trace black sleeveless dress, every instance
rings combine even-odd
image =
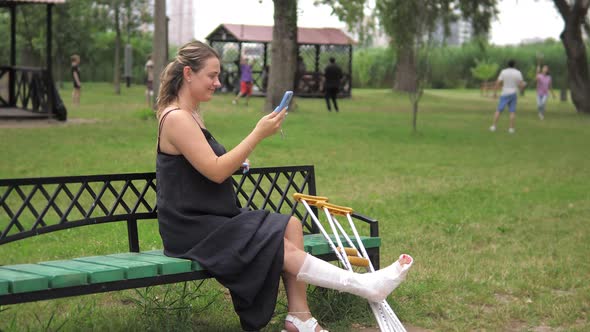
[[[77,82],[74,74],[77,74],[79,82],[80,81],[81,81],[79,68],[77,65],[71,67],[71,73],[72,77],[73,85],[74,88],[79,89],[80,87],[80,86]]]
[[[163,240],[164,252],[167,256],[186,258],[199,262],[213,276],[230,291],[235,311],[239,316],[242,328],[247,331],[258,330],[267,325],[272,317],[275,308],[280,278],[283,266],[284,236],[289,216],[262,210],[250,211],[238,208],[232,183],[230,177],[220,184],[209,180],[195,169],[182,155],[171,155],[161,152],[158,138],[158,150],[156,166],[158,222],[160,234]],[[219,157],[227,151],[206,129],[201,128],[209,144]],[[160,134],[165,118],[171,111],[163,116],[158,134]]]

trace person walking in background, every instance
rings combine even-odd
[[[548,93],[551,92],[552,97],[555,98],[555,94],[552,88],[552,79],[549,73],[549,66],[545,65],[541,67],[540,64],[537,67],[536,84],[537,82],[537,97],[538,115],[540,120],[544,120],[545,109],[548,97]]]
[[[497,123],[500,116],[504,109],[508,106],[510,114],[510,125],[508,131],[511,134],[515,132],[514,124],[517,100],[517,94],[520,88],[522,90],[526,86],[521,72],[515,68],[515,61],[511,59],[508,63],[508,68],[503,69],[500,74],[496,83],[496,89],[497,91],[502,84],[502,90],[494,117],[492,126],[490,127],[490,131],[495,132]]]
[[[71,71],[73,84],[72,101],[74,105],[78,106],[80,103],[81,87],[80,72],[79,68],[80,62],[80,55],[75,54],[71,56]]]
[[[252,71],[252,64],[246,59],[242,58],[240,62],[240,90],[236,97],[232,100],[232,104],[237,104],[238,99],[246,95],[246,106],[248,105],[249,99],[252,93],[253,80]]]
[[[145,94],[148,107],[152,107],[153,90],[154,70],[154,63],[152,59],[152,55],[148,55],[147,61],[145,65],[145,73],[146,77],[145,79],[146,89]]]
[[[332,100],[336,112],[340,112],[337,103],[337,96],[339,92],[340,84],[343,74],[341,69],[336,63],[334,57],[330,57],[329,62],[324,71],[325,82],[324,85],[325,98],[327,106],[328,111],[331,111],[331,107],[330,100]]]

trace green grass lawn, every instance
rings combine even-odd
[[[316,167],[318,193],[379,220],[383,240],[381,264],[392,262],[402,253],[410,253],[416,262],[406,281],[388,299],[403,323],[438,331],[488,330],[533,331],[586,331],[590,329],[590,178],[589,167],[590,117],[576,114],[572,105],[550,99],[545,121],[537,119],[534,90],[519,100],[515,134],[507,134],[508,116],[504,114],[495,133],[488,132],[497,100],[478,96],[480,91],[458,90],[427,90],[420,105],[417,134],[412,134],[409,98],[386,90],[355,90],[351,99],[340,100],[341,113],[328,113],[322,99],[297,99],[297,105],[284,122],[285,139],[275,136],[262,143],[250,157],[253,167],[312,164]],[[92,120],[39,128],[0,128],[0,178],[33,177],[154,171],[157,122],[145,118],[146,110],[142,87],[123,88],[121,96],[114,95],[108,84],[85,84],[80,107],[70,106],[70,88],[60,91],[67,104],[69,119]],[[199,290],[195,284],[189,289],[199,296],[190,302],[190,310],[167,310],[160,307],[166,294],[182,292],[182,285],[137,291],[132,290],[4,307],[0,309],[0,330],[96,330],[127,331],[162,330],[229,331],[240,330],[227,293],[214,280],[207,280]],[[0,265],[123,251],[127,249],[125,224],[82,227],[0,246]],[[256,125],[264,99],[253,98],[249,106],[232,104],[230,95],[221,95],[203,106],[206,125],[228,149],[238,143]],[[344,319],[334,319],[334,312],[323,315],[324,326],[334,331],[345,331],[352,327],[376,325],[364,301],[338,296],[326,303],[316,292],[311,298],[315,308],[329,306],[336,302],[358,308]],[[142,249],[161,248],[156,222],[149,221],[139,224]],[[276,317],[266,331],[278,331],[285,310],[285,297],[280,296]],[[7,222],[3,213],[0,228]]]

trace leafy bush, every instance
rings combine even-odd
[[[493,78],[496,74],[499,68],[498,64],[486,61],[487,60],[476,60],[476,66],[470,69],[473,76],[478,79],[483,81],[487,81]]]
[[[363,87],[376,88],[387,88],[393,86],[393,73],[396,60],[395,57],[395,52],[390,48],[363,48],[355,51],[353,55],[352,74],[352,82],[353,88]]]
[[[156,114],[153,109],[147,108],[143,108],[135,111],[134,114],[137,118],[144,120],[155,120],[156,118]]]

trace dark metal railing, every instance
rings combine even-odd
[[[140,251],[137,232],[137,220],[157,218],[156,195],[156,177],[154,172],[146,173],[17,179],[0,179],[0,245],[6,243],[54,231],[87,225],[118,221],[127,221],[130,251]],[[236,193],[236,201],[239,206],[255,209],[265,209],[274,212],[297,216],[302,221],[307,232],[316,232],[305,209],[292,198],[294,192],[305,192],[311,195],[316,195],[314,172],[313,166],[287,166],[289,167],[253,168],[247,173],[236,172],[232,178]]]
[[[60,98],[50,74],[46,69],[33,67],[3,66],[0,69],[0,80],[6,80],[3,76],[8,75],[8,101],[0,96],[0,107],[13,107],[18,108],[39,114],[47,115],[47,117],[55,117],[61,120],[65,120],[66,116],[66,111]]]

